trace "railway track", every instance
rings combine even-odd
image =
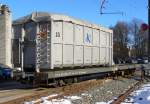
[[[116,85],[116,84],[115,79],[113,79],[117,76],[112,75],[114,76],[109,76],[105,77],[102,79],[95,79],[81,82],[77,83],[73,83],[73,84],[61,87],[53,88],[40,88],[30,89],[26,91],[26,89],[23,90],[25,91],[15,90],[16,95],[17,94],[20,95],[20,96],[10,100],[10,99],[5,98],[6,100],[6,101],[1,103],[0,101],[0,104],[21,104],[25,102],[29,102],[32,101],[32,103],[36,104],[40,104],[42,101],[41,97],[42,97],[46,96],[47,100],[58,99],[63,98],[65,96],[70,96],[75,94],[85,92],[83,91],[88,91],[89,89],[94,90],[91,88],[94,88],[98,86],[99,88],[100,86],[105,84],[105,81],[109,80],[113,80],[115,83],[108,85],[109,86],[113,86]],[[127,91],[128,93],[123,94],[119,96],[120,95],[116,95],[120,97],[116,100],[115,100],[113,104],[120,104],[116,102],[118,102],[122,101],[124,97],[125,98],[133,89],[134,91],[134,87],[132,90]],[[124,80],[120,81],[119,76],[117,80],[121,82],[118,82],[118,84],[122,82],[124,82]],[[12,95],[11,93],[12,97],[15,96],[13,92]],[[103,87],[103,88],[107,88],[107,86],[104,86]],[[5,96],[0,96],[0,98],[4,97]],[[134,85],[136,86],[140,83],[136,84]],[[49,95],[53,95],[54,96],[49,96]],[[100,90],[102,89],[97,89]],[[92,104],[94,103],[89,103]],[[120,77],[122,77],[121,75]],[[97,76],[96,78],[98,78]],[[100,91],[99,93],[101,93]],[[9,95],[8,93],[7,95]],[[103,100],[102,98],[101,100]]]
[[[85,81],[80,83],[76,83],[71,85],[66,86],[57,88],[53,88],[47,89],[43,91],[38,91],[40,92],[33,93],[30,95],[23,97],[12,100],[6,102],[0,103],[1,104],[22,104],[24,102],[30,101],[34,101],[34,104],[40,104],[41,100],[42,99],[38,99],[44,96],[47,96],[54,93],[58,93],[57,94],[56,96],[52,96],[47,99],[49,100],[63,97],[64,96],[70,95],[74,93],[83,91],[89,89],[89,88],[97,85],[103,83],[104,80],[97,80],[99,81],[93,80],[88,80],[90,81]]]
[[[24,97],[16,98],[16,99],[1,103],[2,104],[23,104],[25,102],[32,102],[34,104],[39,104],[43,101],[42,100],[41,98],[45,96],[46,100],[51,101],[53,99],[60,99],[64,97],[65,96],[69,96],[73,95],[77,93],[81,93],[90,89],[98,86],[98,87],[102,85],[106,83],[104,82],[109,80],[110,81],[114,79],[104,79],[102,80],[93,80],[85,81],[80,83],[76,83],[74,84],[61,87],[56,88],[52,88],[41,90],[40,88],[38,89],[33,93],[29,95]],[[131,92],[138,86],[142,83],[141,82],[137,82],[134,86],[129,89],[123,94],[118,97],[119,98],[115,100],[111,103],[114,104],[120,104],[120,102],[122,102],[130,93]],[[94,103],[89,103],[92,104]]]
[[[142,81],[138,82],[134,85],[134,86],[129,89],[123,94],[121,94],[118,98],[114,100],[111,104],[119,104],[125,100],[129,95],[129,94],[135,90],[135,88],[136,90],[138,86],[139,87],[142,83]]]

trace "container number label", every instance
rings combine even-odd
[[[60,37],[60,32],[56,32],[56,37]]]

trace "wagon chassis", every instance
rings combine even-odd
[[[106,67],[88,68],[74,69],[76,70],[70,69],[66,70],[68,69],[62,70],[64,69],[58,70],[53,70],[42,72],[37,73],[35,72],[26,72],[24,76],[25,76],[24,82],[32,84],[35,86],[46,85],[50,86],[52,85],[61,86],[69,83],[73,83],[85,80],[99,78],[115,77],[120,76],[124,76],[132,74],[136,69],[140,68],[140,65],[121,65],[123,66]]]

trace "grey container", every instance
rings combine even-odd
[[[31,69],[36,69],[37,72],[46,70],[47,69],[54,69],[57,67],[61,68],[65,67],[88,66],[92,66],[107,65],[111,66],[113,63],[113,34],[112,30],[109,29],[98,25],[92,24],[88,22],[82,21],[68,16],[57,14],[51,14],[43,12],[37,12],[21,18],[13,22],[13,31],[14,33],[13,44],[15,48],[15,45],[19,46],[18,50],[16,49],[14,50],[13,55],[13,59],[16,58],[13,63],[17,65],[23,63],[23,66],[26,70],[26,68]],[[17,45],[15,41],[20,41]],[[15,54],[15,51],[19,52],[19,54]]]

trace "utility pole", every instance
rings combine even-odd
[[[150,60],[150,28],[148,28],[148,52],[149,62]],[[148,26],[150,26],[150,0],[148,0]]]

